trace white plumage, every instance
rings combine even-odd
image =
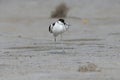
[[[53,23],[49,26],[49,32],[53,34],[55,42],[56,42],[56,38],[60,33],[61,36],[61,40],[62,38],[62,33],[63,33],[68,30],[68,29],[70,25],[66,24],[64,20],[65,19],[59,19],[59,20]]]

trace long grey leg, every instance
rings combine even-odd
[[[56,37],[54,35],[55,46],[55,50],[56,48]]]
[[[54,37],[54,41],[56,42],[56,37]]]
[[[63,52],[65,52],[63,42],[63,37],[61,33],[61,43]]]

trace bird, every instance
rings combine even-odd
[[[59,20],[51,24],[50,24],[49,28],[49,32],[53,34],[55,43],[56,42],[56,38],[59,34],[60,35],[62,36],[62,32],[63,33],[68,30],[68,29],[70,25],[64,22],[66,21],[63,19],[59,19]]]
[[[62,34],[68,30],[70,25],[65,22],[65,20],[60,18],[61,19],[59,19],[55,22],[51,24],[50,23],[49,30],[49,31],[52,35],[53,33],[54,39],[55,43],[56,41],[56,37],[60,35],[61,35],[61,41],[62,39]]]

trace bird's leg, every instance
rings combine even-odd
[[[66,52],[64,50],[63,39],[62,38],[63,38],[61,33],[61,42],[63,52]]]
[[[56,37],[54,37],[54,40],[56,44]]]
[[[56,37],[54,35],[55,46],[55,50],[56,48]]]

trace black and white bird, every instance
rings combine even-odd
[[[61,41],[62,39],[62,34],[66,31],[67,31],[70,25],[64,22],[66,21],[63,19],[59,19],[59,20],[53,23],[49,26],[49,32],[53,34],[55,43],[56,41],[56,37],[59,35],[61,35]]]

